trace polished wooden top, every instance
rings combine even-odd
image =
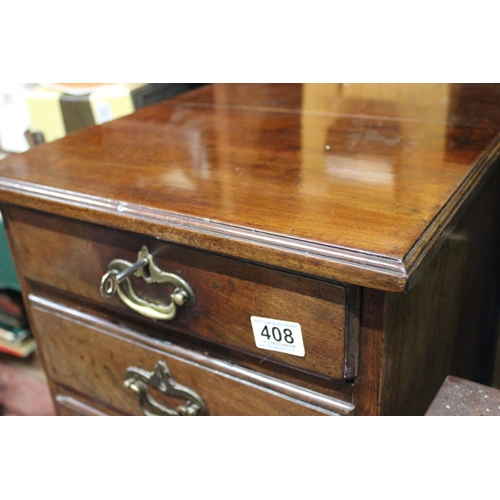
[[[166,238],[191,246],[340,281],[389,290],[402,291],[468,197],[496,166],[500,127],[500,85],[417,84],[313,84],[293,85],[247,84],[218,84],[202,87],[171,100],[138,111],[128,117],[80,131],[0,162],[0,200]]]

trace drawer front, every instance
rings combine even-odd
[[[59,386],[55,385],[55,401],[56,412],[58,416],[122,416],[123,413],[115,409],[108,406],[99,407],[99,403],[94,400],[90,400],[84,395],[80,393],[76,393],[63,386]]]
[[[221,360],[165,342],[145,338],[133,331],[116,325],[101,318],[72,309],[41,297],[29,295],[32,324],[48,369],[47,374],[57,387],[65,388],[71,396],[59,390],[59,405],[69,410],[60,409],[65,415],[69,411],[92,414],[84,408],[110,408],[102,413],[114,414],[141,415],[143,411],[135,392],[124,385],[127,371],[139,369],[151,373],[159,361],[167,366],[175,382],[195,392],[205,406],[207,415],[295,415],[350,414],[354,409],[352,404],[277,380],[225,362]],[[185,396],[173,398],[152,387],[149,392],[160,404],[174,410],[186,402]],[[75,394],[81,394],[84,401],[75,405]]]
[[[345,373],[346,329],[346,288],[327,282],[299,276],[188,248],[143,236],[31,211],[9,207],[9,226],[13,237],[17,261],[31,289],[36,289],[36,285],[45,285],[110,309],[117,318],[133,317],[158,329],[163,327],[193,336],[256,356],[264,368],[269,363],[277,363],[335,379],[342,379]],[[138,252],[145,244],[154,258],[155,264],[162,270],[179,276],[191,286],[195,296],[195,305],[181,307],[172,321],[151,320],[141,316],[125,305],[116,294],[106,300],[100,295],[99,286],[111,260],[122,259],[132,263],[137,260]],[[251,323],[252,316],[300,324],[305,355],[298,356],[257,347]],[[132,277],[131,281],[138,295],[153,302],[166,302],[172,289],[169,285],[147,284],[140,278]]]

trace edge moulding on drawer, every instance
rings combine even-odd
[[[109,375],[110,367],[103,363],[103,370],[92,377],[92,371],[85,369],[89,377],[85,380],[81,380],[82,367],[78,364],[91,363],[88,358],[68,363],[60,362],[56,369],[56,359],[66,359],[73,346],[85,339],[96,338],[95,344],[104,351],[109,353],[116,364],[121,352],[125,350],[126,354],[123,366],[134,363],[134,346],[140,346],[141,355],[153,359],[160,357],[169,359],[168,364],[182,363],[190,367],[185,369],[205,372],[194,377],[200,385],[208,385],[207,392],[209,398],[222,382],[212,382],[222,376],[233,387],[235,382],[242,385],[237,391],[253,396],[254,401],[264,401],[270,397],[278,397],[290,402],[289,407],[299,405],[298,414],[309,409],[316,413],[347,415],[353,412],[354,408],[352,404],[300,387],[170,343],[146,338],[122,326],[118,327],[107,321],[78,311],[34,295],[30,295],[29,299],[35,321],[45,329],[42,334],[44,354],[53,368],[48,370],[51,378],[59,384],[82,393],[90,393],[99,400],[118,410],[122,404],[126,413],[134,408],[134,401],[129,398],[121,384],[116,384],[115,374]],[[230,407],[231,391],[227,397],[217,404]],[[207,405],[210,411],[210,401]],[[103,334],[107,340],[103,341]],[[125,375],[124,368],[121,375]]]
[[[40,289],[40,293],[54,293],[43,290],[48,287],[71,297],[119,312],[120,316],[131,314],[139,318],[116,295],[106,299],[102,297],[98,286],[110,263],[117,257],[133,263],[137,258],[137,250],[146,245],[154,255],[154,261],[162,268],[181,276],[194,287],[196,296],[195,303],[182,309],[173,321],[157,321],[143,317],[142,322],[156,328],[162,326],[262,357],[335,379],[352,378],[356,375],[359,322],[357,315],[359,296],[358,287],[344,286],[260,266],[105,227],[52,216],[15,207],[9,209],[11,229],[17,234],[15,245],[17,257],[24,262],[24,275],[34,289]],[[307,356],[293,356],[279,353],[259,350],[250,331],[250,312],[257,317],[282,317],[300,324],[310,335],[305,339]],[[162,302],[166,287],[146,284],[137,278],[131,278],[140,293],[148,295],[153,302]],[[41,267],[30,255],[34,246],[38,247],[39,258],[43,261],[55,260],[66,264],[55,268],[50,266]]]

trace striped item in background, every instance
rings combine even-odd
[[[103,123],[130,114],[135,110],[175,96],[203,84],[173,83],[126,83],[120,84],[84,83],[78,84],[69,83],[65,84],[41,84],[26,91],[26,97],[30,118],[29,139],[32,145],[44,142],[50,142],[63,137],[67,134],[82,128]]]

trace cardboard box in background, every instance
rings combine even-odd
[[[61,83],[57,84],[42,84],[26,91],[26,100],[30,117],[29,133],[31,145],[43,142],[49,142],[63,137],[67,134],[82,128],[96,124],[100,124],[130,114],[138,109],[175,96],[183,92],[193,89],[203,84],[175,83],[125,83],[121,84],[83,83]]]
[[[63,137],[69,133],[85,127],[106,122],[130,114],[135,110],[169,98],[202,85],[181,83],[138,83],[112,84],[66,83],[62,84],[4,84],[0,89],[0,160],[7,155],[22,152],[39,143],[52,141]],[[19,290],[19,284],[8,245],[0,212],[0,289],[10,289]]]

